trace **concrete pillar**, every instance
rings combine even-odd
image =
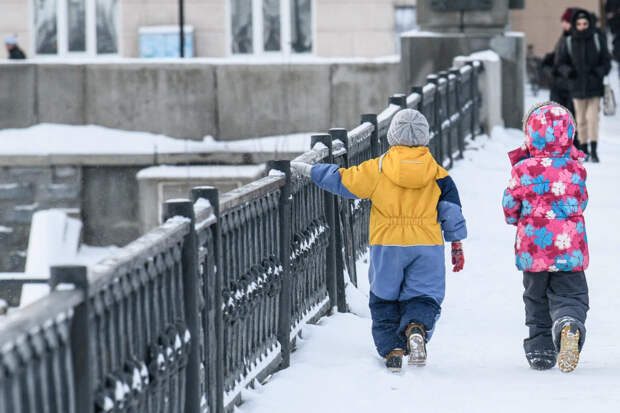
[[[460,68],[470,61],[481,61],[485,69],[479,77],[479,85],[482,96],[482,106],[480,112],[481,120],[485,132],[489,134],[495,126],[504,126],[504,124],[501,107],[502,107],[502,90],[497,86],[502,84],[502,70],[501,59],[495,52],[488,50],[489,51],[478,52],[468,56],[457,56],[454,60],[454,66]]]

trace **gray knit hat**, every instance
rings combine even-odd
[[[427,146],[429,142],[429,125],[424,115],[417,110],[409,109],[403,109],[394,116],[389,127],[387,135],[387,139],[390,146]]]

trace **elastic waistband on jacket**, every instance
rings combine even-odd
[[[408,217],[389,217],[379,220],[388,223],[392,225],[426,225],[433,224],[437,223],[436,219],[430,218]]]

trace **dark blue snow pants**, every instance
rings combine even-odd
[[[580,350],[583,345],[586,333],[585,325],[586,317],[589,306],[588,288],[584,272],[524,272],[523,284],[525,288],[523,299],[525,304],[526,324],[529,328],[529,337],[524,340],[524,349],[526,353],[534,351],[551,350],[559,348],[560,331],[564,320],[568,319],[580,329],[580,340],[579,344]]]
[[[427,342],[433,332],[434,326],[440,314],[441,308],[433,298],[421,296],[402,301],[394,300],[385,300],[378,297],[370,291],[370,307],[372,318],[372,334],[378,352],[383,358],[390,352],[395,349],[400,349],[407,350],[405,331],[411,323],[421,324],[425,329]]]

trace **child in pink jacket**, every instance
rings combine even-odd
[[[586,171],[580,161],[586,156],[572,146],[576,123],[567,108],[553,102],[547,102],[533,107],[525,118],[524,127],[526,138],[525,145],[509,154],[513,166],[508,187],[505,191],[502,202],[507,224],[517,225],[515,252],[517,268],[524,273],[526,324],[529,328],[529,337],[523,341],[526,357],[532,368],[542,370],[551,369],[555,364],[557,359],[560,370],[570,372],[577,366],[586,331],[585,326],[586,314],[589,308],[588,289],[584,271],[588,267],[589,257],[583,212],[587,206]]]

